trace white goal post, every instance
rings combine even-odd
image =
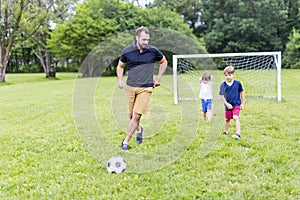
[[[237,80],[242,82],[246,95],[264,98],[274,98],[281,102],[281,54],[280,50],[275,52],[258,52],[236,53],[197,54],[173,55],[173,73],[174,95],[174,103],[177,104],[181,101],[186,100],[194,100],[198,99],[197,96],[198,85],[199,78],[203,72],[209,70],[214,71],[218,71],[219,74],[223,74],[222,69],[229,64],[235,67]],[[185,81],[184,80],[183,87],[180,83],[181,75]],[[192,87],[193,92],[191,93],[185,91]],[[217,85],[222,84],[219,82],[213,81]],[[224,77],[217,81],[225,81]],[[190,86],[196,82],[197,86]],[[183,94],[188,93],[190,94]]]

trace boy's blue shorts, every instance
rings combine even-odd
[[[207,110],[211,110],[212,108],[212,99],[202,99],[202,110],[205,114],[207,111]]]

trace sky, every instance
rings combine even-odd
[[[141,7],[145,7],[145,5],[153,2],[155,0],[131,0],[129,1],[134,2],[135,5],[138,5],[137,2],[138,1],[138,3],[139,3]]]

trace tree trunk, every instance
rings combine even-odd
[[[2,63],[0,63],[0,82],[5,82],[5,69],[2,65]]]
[[[55,66],[52,70],[51,67],[51,60],[50,51],[49,51],[47,39],[45,35],[43,35],[43,39],[45,42],[45,52],[46,66],[47,70],[49,73],[48,72],[48,77],[55,78],[56,76],[56,70]]]
[[[35,52],[35,55],[39,58],[40,62],[43,67],[43,68],[45,75],[46,78],[55,78],[56,76],[56,72],[55,67],[52,71],[51,66],[51,59],[50,52],[47,46],[47,42],[45,34],[42,34],[42,38],[39,38],[37,34],[35,34],[35,37],[34,37],[38,47],[38,52]],[[41,41],[45,43],[45,49],[43,52],[42,46],[40,42]]]
[[[24,7],[24,0],[21,0],[19,3],[20,9],[16,16],[17,16],[15,19],[14,25],[9,35],[10,35],[8,42],[6,41],[7,37],[7,31],[9,27],[8,24],[9,19],[8,12],[8,8],[5,8],[3,18],[4,23],[3,24],[3,30],[1,38],[0,57],[0,82],[5,82],[5,74],[6,68],[8,64],[8,60],[10,59],[12,48],[14,41],[15,33],[19,27],[20,22]]]

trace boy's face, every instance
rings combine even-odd
[[[204,84],[207,84],[209,82],[209,78],[207,77],[205,77],[202,79]]]
[[[234,73],[224,73],[225,77],[226,77],[226,81],[230,83],[231,82],[234,80]]]

